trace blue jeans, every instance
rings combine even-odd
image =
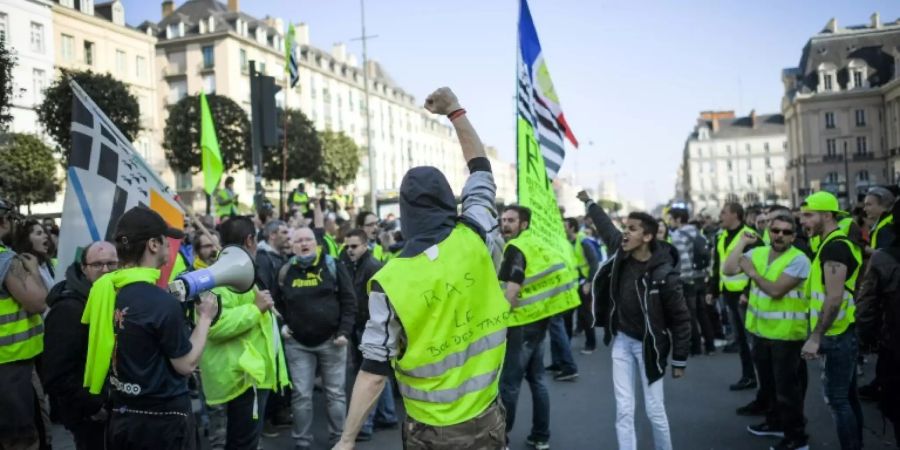
[[[857,393],[856,368],[858,352],[858,341],[853,325],[843,333],[835,336],[826,336],[822,338],[819,352],[824,358],[824,368],[822,375],[824,394],[831,411],[836,427],[840,444],[843,450],[854,450],[862,448],[863,415]]]
[[[562,314],[571,314],[571,310],[563,313],[552,316],[549,320],[549,332],[551,344],[551,360],[553,365],[556,365],[558,369],[564,372],[577,372],[578,370],[572,355],[569,337],[565,329],[564,319]]]
[[[540,321],[535,323],[508,329],[507,343],[505,360],[500,379],[500,396],[506,410],[506,433],[509,434],[514,425],[517,403],[522,380],[527,380],[532,394],[533,412],[533,420],[531,432],[529,438],[538,441],[548,441],[550,436],[549,427],[549,395],[543,378],[544,374],[543,357],[543,342],[547,329],[547,321]]]
[[[393,393],[393,386],[389,377],[385,386],[379,398],[375,408],[371,411],[361,429],[361,434],[372,434],[376,420],[380,424],[397,424],[399,420],[396,415],[395,408],[395,403]]]

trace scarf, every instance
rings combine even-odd
[[[160,270],[152,268],[136,267],[117,270],[102,276],[92,285],[81,321],[84,324],[89,325],[88,350],[83,382],[83,386],[88,388],[92,394],[99,394],[106,380],[115,344],[114,322],[115,302],[118,290],[129,284],[140,282],[155,284],[160,276]]]

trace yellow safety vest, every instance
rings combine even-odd
[[[725,275],[723,269],[724,263],[732,252],[736,250],[742,234],[748,232],[757,234],[751,227],[743,226],[733,238],[727,247],[725,245],[727,231],[723,230],[719,235],[717,243],[717,250],[719,258],[719,287],[721,291],[736,292],[741,292],[749,285],[749,278],[745,273],[740,273],[731,276]]]
[[[216,217],[222,218],[234,215],[237,213],[237,206],[235,203],[223,204],[225,205],[219,203],[222,201],[234,200],[234,196],[225,189],[219,189],[216,193],[218,199],[216,203]]]
[[[576,263],[579,275],[583,279],[588,279],[590,275],[590,266],[585,254],[583,246],[583,240],[585,239],[585,235],[579,232],[576,236],[575,242],[573,243]]]
[[[28,313],[12,296],[0,297],[0,364],[31,359],[43,352],[43,321],[41,315]],[[0,253],[9,251],[5,246],[0,245]]]
[[[299,192],[295,191],[292,195],[292,204],[297,205],[301,213],[305,214],[308,210],[309,196],[304,192]]]
[[[809,300],[805,295],[804,283],[801,283],[781,298],[772,298],[758,287],[755,282],[751,282],[751,287],[745,325],[748,331],[760,337],[776,340],[793,341],[804,340],[808,335],[809,323],[808,319],[809,305]],[[793,246],[769,264],[770,246],[754,248],[751,254],[751,261],[757,272],[767,280],[775,283],[793,260],[799,257],[806,258],[802,251]]]
[[[337,243],[334,238],[330,235],[326,233],[323,238],[325,245],[326,249],[326,253],[330,255],[335,258],[338,258],[340,253],[340,249]]]
[[[506,245],[515,247],[521,251],[525,258],[525,279],[519,294],[519,298],[509,322],[510,327],[528,324],[576,307],[581,304],[577,290],[578,286],[578,272],[565,264],[566,259],[557,250],[550,247],[542,241],[530,230],[526,229],[517,237],[509,241]]]
[[[405,351],[393,364],[407,414],[417,421],[434,426],[450,426],[470,420],[485,411],[498,396],[499,375],[505,354],[507,321],[510,308],[500,288],[488,248],[478,234],[460,223],[438,247],[436,252],[427,251],[413,257],[398,257],[389,261],[371,280],[382,287],[403,326],[407,338]]]
[[[892,214],[889,214],[881,220],[879,222],[876,226],[871,235],[870,244],[871,249],[878,249],[877,242],[878,236],[881,230],[887,226],[893,225],[894,218]]]
[[[821,249],[831,241],[840,241],[848,245],[857,263],[857,267],[848,277],[845,283],[843,299],[837,316],[826,334],[830,336],[841,334],[846,331],[850,324],[855,323],[855,306],[853,293],[862,262],[861,249],[838,230],[835,230],[827,236],[817,252],[812,264],[810,274],[806,284],[805,294],[810,300],[810,328],[814,330],[818,322],[818,318],[822,311],[826,295],[821,258]]]

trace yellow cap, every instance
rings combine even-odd
[[[806,212],[831,212],[839,214],[848,214],[841,210],[839,204],[838,199],[831,193],[824,191],[819,191],[807,197],[801,205],[801,211]]]

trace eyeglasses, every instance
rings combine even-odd
[[[770,234],[780,234],[785,236],[789,236],[794,234],[794,231],[789,229],[769,228]]]
[[[118,261],[110,261],[108,262],[100,262],[86,263],[85,265],[95,270],[100,270],[104,268],[108,268],[110,270],[117,270],[119,263]]]
[[[376,222],[364,223],[364,227],[374,227],[378,225],[378,224],[377,220]]]

